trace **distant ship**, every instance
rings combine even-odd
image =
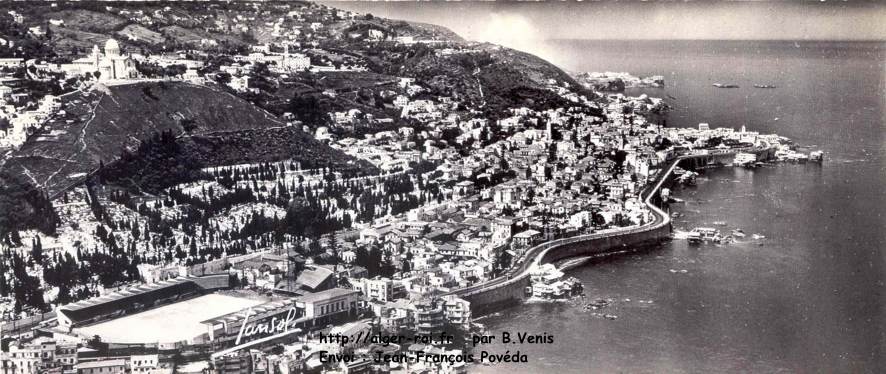
[[[755,84],[754,87],[756,88],[773,89],[777,87],[775,85],[763,84]]]
[[[738,88],[740,87],[736,84],[728,84],[714,83],[713,86],[719,88]]]

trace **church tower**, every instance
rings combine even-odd
[[[91,59],[93,64],[93,68],[94,72],[99,70],[100,63],[102,56],[101,52],[98,46],[94,44],[93,49],[91,55]]]

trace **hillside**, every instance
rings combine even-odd
[[[180,184],[212,179],[201,170],[205,167],[244,164],[256,164],[287,160],[295,161],[304,169],[331,168],[352,175],[372,173],[375,168],[367,162],[354,159],[317,141],[296,127],[275,127],[240,130],[213,134],[173,136],[168,133],[156,135],[142,143],[135,152],[125,152],[114,162],[99,170],[97,177],[103,183],[123,187],[137,193],[161,194],[164,189]]]
[[[248,102],[219,89],[209,86],[198,86],[180,82],[151,82],[106,87],[101,86],[88,92],[76,92],[63,97],[64,114],[53,119],[41,135],[31,137],[20,149],[12,154],[6,166],[18,170],[31,179],[34,184],[52,193],[81,179],[83,175],[115,160],[122,152],[135,152],[142,141],[155,134],[167,131],[177,135],[213,136],[217,139],[236,138],[241,131],[278,128],[287,126],[271,115]],[[310,159],[329,156],[336,162],[347,162],[348,158],[320,143],[296,129],[287,135],[298,142],[305,156]],[[263,155],[263,162],[290,157],[289,148],[284,155],[278,151]],[[248,143],[232,157],[221,153],[213,156],[224,160],[243,156],[243,151],[252,149]],[[201,157],[205,164],[213,165],[213,158]],[[239,138],[234,141],[240,144],[249,142]],[[298,158],[300,154],[296,153],[291,156]]]
[[[579,87],[573,78],[559,68],[542,59],[530,54],[489,44],[481,44],[473,48],[475,52],[449,56],[427,55],[412,64],[405,66],[404,70],[421,77],[433,87],[437,89],[463,95],[467,100],[488,106],[492,112],[498,112],[507,108],[524,106],[536,109],[545,109],[562,105],[561,98],[544,88],[551,79],[566,83]]]

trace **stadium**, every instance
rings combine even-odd
[[[200,322],[208,318],[229,313],[256,305],[262,301],[219,294],[214,292],[230,287],[228,274],[198,277],[183,277],[129,288],[64,306],[58,309],[58,324],[72,334],[90,338],[97,335],[105,342],[122,343],[194,344],[202,342],[207,330]]]
[[[118,343],[170,343],[185,342],[191,344],[204,342],[202,336],[208,331],[201,321],[223,314],[234,312],[262,303],[261,301],[218,294],[208,294],[199,296],[179,302],[163,306],[120,318],[74,329],[75,334],[87,336],[100,336],[103,341]]]
[[[230,347],[236,344],[235,338],[243,324],[261,324],[263,320],[289,315],[295,318],[292,322],[292,328],[309,329],[340,319],[353,317],[358,308],[359,291],[335,288],[296,297],[288,297],[272,301],[256,297],[240,297],[217,292],[231,288],[228,274],[197,276],[182,277],[137,286],[63,306],[58,309],[57,318],[59,328],[72,335],[87,339],[98,336],[102,342],[120,346],[130,346],[141,345],[177,349],[185,346],[206,345],[217,348]]]

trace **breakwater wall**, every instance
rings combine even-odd
[[[549,263],[571,257],[596,255],[637,250],[644,248],[649,245],[657,243],[670,237],[671,229],[670,224],[663,224],[644,230],[640,230],[633,232],[587,239],[581,239],[570,241],[550,247],[537,259],[538,263]],[[460,296],[471,303],[471,309],[473,314],[478,316],[488,314],[521,303],[528,297],[526,290],[530,285],[530,278],[527,271],[507,281],[471,292],[466,292]]]
[[[699,153],[681,157],[680,167],[691,169],[698,169],[708,167],[718,167],[731,164],[736,154],[740,152],[751,153],[756,155],[758,161],[766,161],[774,158],[774,148],[767,148],[749,147],[751,148],[731,149],[717,149],[706,151],[706,153]]]

